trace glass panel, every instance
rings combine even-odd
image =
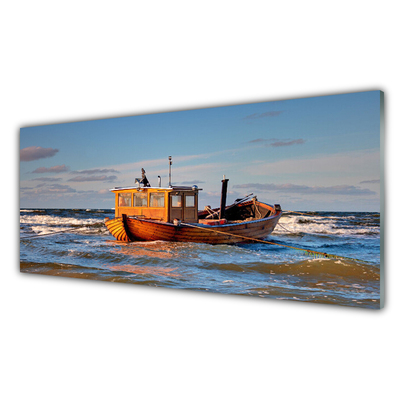
[[[118,203],[119,207],[131,207],[131,193],[119,193],[118,196]]]
[[[172,195],[171,197],[172,203],[172,207],[182,207],[182,196],[180,195]]]
[[[185,206],[188,207],[195,207],[195,197],[193,196],[185,196]]]
[[[134,193],[134,207],[147,207],[147,193]]]
[[[164,193],[150,193],[150,207],[164,207]]]

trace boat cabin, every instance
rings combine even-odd
[[[115,188],[110,190],[115,193],[115,217],[122,217],[123,214],[134,217],[154,220],[164,222],[169,222],[173,223],[175,219],[184,222],[198,222],[198,192],[200,189],[196,186],[191,187],[181,186],[172,186],[167,188],[138,186],[138,187]]]

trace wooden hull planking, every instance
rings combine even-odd
[[[132,236],[128,235],[128,230],[125,222],[122,217],[117,217],[117,218],[109,220],[106,221],[105,224],[110,233],[119,241],[121,241],[128,242],[133,240]]]

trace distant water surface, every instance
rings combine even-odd
[[[114,218],[114,211],[105,209],[20,209],[20,260],[21,272],[166,287],[262,297],[276,299],[326,303],[371,308],[380,308],[380,213],[313,212],[306,215],[294,213],[284,214],[274,232],[266,239],[276,243],[349,257],[358,260],[338,259],[314,259],[299,251],[279,246],[259,243],[248,243],[236,245],[212,245],[197,243],[180,243],[156,241],[124,243],[116,241],[108,232],[103,223],[105,217]],[[64,231],[56,235],[49,234]]]

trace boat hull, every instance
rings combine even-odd
[[[106,225],[111,234],[118,240],[127,242],[132,241],[153,241],[157,240],[183,242],[196,242],[214,244],[231,244],[249,241],[253,239],[261,239],[266,237],[273,231],[281,216],[282,211],[277,211],[274,214],[266,218],[221,225],[208,225],[196,223],[181,223],[180,225],[125,216],[106,221]]]

